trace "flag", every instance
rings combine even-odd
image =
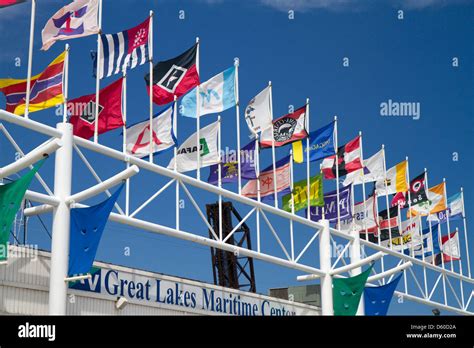
[[[0,261],[5,261],[7,258],[9,237],[12,224],[18,211],[19,210],[25,194],[33,178],[43,163],[44,159],[39,162],[27,173],[18,179],[6,184],[0,185],[0,210],[0,251]]]
[[[309,133],[309,142],[310,146],[309,151],[309,161],[316,161],[329,156],[335,154],[334,143],[335,127],[335,123],[334,121],[329,124],[315,131]],[[294,162],[298,163],[302,163],[306,162],[307,156],[306,154],[308,150],[306,145],[306,141],[297,141],[292,144]]]
[[[365,287],[368,278],[373,267],[373,264],[368,269],[356,276],[345,278],[333,278],[333,303],[334,315],[339,316],[352,316],[356,315],[361,297]]]
[[[429,201],[427,195],[425,188],[425,173],[422,173],[410,182],[410,190],[411,206],[425,202]],[[408,204],[407,205],[408,192],[398,192],[393,196],[391,203],[392,206],[400,205],[400,208],[405,208]]]
[[[442,256],[444,260],[444,263],[451,262],[451,261],[460,260],[461,256],[460,255],[460,249],[458,233],[457,232],[453,232],[448,235],[442,236],[441,239],[442,247],[441,245]],[[435,263],[440,265],[441,261]]]
[[[291,113],[281,117],[272,122],[273,126],[262,131],[260,143],[262,148],[267,148],[272,146],[272,137],[273,137],[275,146],[278,147],[306,138],[308,135],[306,128],[306,105]]]
[[[448,197],[448,209],[438,212],[427,217],[426,224],[431,220],[432,224],[445,223],[447,222],[447,217],[449,216],[450,221],[461,220],[462,218],[462,197],[460,193]]]
[[[173,110],[174,106],[173,105],[153,117],[152,124],[153,153],[161,152],[174,146],[177,142],[173,131]],[[126,150],[129,155],[142,158],[150,155],[150,120],[146,120],[127,127],[126,138]]]
[[[428,189],[428,197],[429,201],[424,202],[411,207],[411,210],[407,212],[407,216],[416,216],[418,215],[425,216],[429,214],[435,214],[442,211],[447,209],[445,197],[445,187],[444,182]]]
[[[136,66],[145,64],[149,59],[149,38],[150,16],[144,22],[133,28],[114,34],[101,34],[99,43],[101,46],[101,54],[98,58],[99,64],[99,68],[98,75],[100,79],[121,73],[126,70],[135,68]],[[97,77],[97,52],[93,52],[92,56],[94,68],[94,77]]]
[[[390,241],[390,234],[388,230],[381,231],[381,244],[385,246],[394,250],[400,250],[411,249],[412,246],[419,245],[422,241],[421,232],[421,219],[418,217],[403,221],[399,225],[395,230],[395,232],[392,228],[392,238]]]
[[[340,218],[341,220],[350,218],[352,216],[351,209],[351,185],[346,187],[342,187],[339,191],[339,202]],[[324,194],[324,212],[325,218],[331,222],[335,222],[338,220],[337,213],[337,190]],[[310,216],[311,220],[318,221],[322,219],[322,209],[318,206],[310,206]]]
[[[438,238],[438,225],[431,227],[431,233],[429,228],[424,229],[422,232],[422,241],[419,245],[415,245],[413,249],[412,249],[414,253],[414,257],[418,259],[423,259],[423,251],[424,253],[424,259],[428,262],[432,262],[434,257],[440,253],[440,250]],[[404,253],[408,255],[411,253],[411,250],[404,250]]]
[[[99,114],[98,135],[120,127],[124,126],[122,111],[122,94],[123,78],[121,78],[99,91]],[[69,121],[73,126],[73,134],[82,138],[89,139],[94,135],[95,127],[96,93],[84,96],[75,99],[68,102],[68,112],[70,115]]]
[[[153,102],[159,105],[163,105],[172,102],[175,96],[179,97],[185,94],[200,83],[199,76],[196,65],[196,59],[198,47],[198,42],[188,50],[176,57],[165,61],[161,61],[156,64],[153,69]],[[150,76],[148,73],[145,77],[148,93],[150,93],[149,89],[150,83]]]
[[[109,198],[97,205],[85,208],[72,208],[70,212],[70,232],[69,255],[69,260],[68,275],[71,276],[81,274],[86,274],[92,266],[95,258],[102,234],[104,230],[110,214],[119,195],[123,188],[123,183]]]
[[[365,202],[360,202],[354,205],[353,218],[351,217],[348,219],[341,220],[341,226],[339,230],[350,231],[354,228],[358,231],[364,232],[365,234],[366,229],[368,233],[377,229],[377,225],[376,210],[375,200],[374,196],[370,196]]]
[[[251,100],[245,110],[245,119],[250,130],[254,134],[262,131],[271,127],[272,125],[272,118],[270,100],[271,86],[268,86],[263,90],[256,96]]]
[[[255,150],[256,141],[252,141],[241,149],[240,161],[240,167],[242,179],[252,180],[257,178],[256,173]],[[236,182],[238,178],[238,164],[236,155],[231,155],[221,161],[221,177],[222,183]],[[214,185],[218,183],[218,164],[215,164],[210,167],[210,173],[208,178],[208,182]]]
[[[293,211],[292,210],[292,205],[294,205],[294,211],[296,212],[302,209],[307,208],[308,203],[307,192],[307,180],[305,179],[294,183],[293,188],[293,197],[294,203],[292,200],[292,195],[291,193],[282,197],[283,209],[289,212]],[[319,174],[310,178],[310,206],[324,206],[323,189],[323,179],[321,174]]]
[[[361,158],[360,135],[354,139],[346,144],[338,148],[338,163],[339,177],[343,176],[356,170],[362,168]],[[326,179],[336,179],[336,155],[332,155],[334,156],[326,157],[322,162],[322,171]]]
[[[200,137],[199,141],[200,147],[199,151],[200,155],[200,167],[206,167],[220,162],[219,154],[217,146],[219,123],[217,121],[205,127],[200,130]],[[197,160],[197,133],[193,133],[189,138],[184,141],[177,151],[177,168],[178,172],[185,172],[197,169],[198,165]],[[173,157],[168,165],[167,169],[175,169],[175,158]]]
[[[391,281],[391,282],[384,285],[373,287],[366,287],[364,291],[364,311],[366,316],[386,316],[388,311],[389,306],[394,293],[401,278],[403,274],[401,274],[396,278]]]
[[[287,156],[276,162],[276,180],[277,184],[276,186],[277,192],[281,195],[288,193],[290,189],[290,156]],[[259,177],[260,183],[260,193],[262,201],[267,202],[267,203],[274,200],[274,181],[273,165],[270,165],[261,172]],[[250,198],[257,199],[257,179],[248,181],[242,189],[241,195]]]
[[[395,166],[387,170],[386,175],[386,180],[384,178],[376,182],[376,188],[378,196],[386,194],[393,194],[399,192],[405,192],[408,190],[407,175],[407,160],[401,162]],[[386,182],[386,187],[384,186]]]
[[[29,112],[33,112],[43,110],[55,106],[64,102],[63,89],[63,70],[66,50],[52,62],[48,66],[43,72],[35,76],[31,77],[30,102],[29,107]],[[25,111],[26,93],[27,79],[0,79],[0,90],[6,97],[7,104],[6,111],[19,115],[23,115]]]
[[[208,114],[222,112],[236,105],[235,80],[235,66],[228,69],[196,87],[182,97],[180,111],[180,115],[196,118],[196,112],[197,108],[196,101],[196,89],[199,89],[200,103],[199,112],[200,116]]]
[[[383,180],[383,150],[381,150],[369,158],[363,161],[363,168],[350,173],[346,177],[343,183],[346,186],[350,184],[356,185],[359,184],[377,181],[378,180]]]
[[[0,8],[2,8],[18,4],[26,2],[28,0],[0,0]]]
[[[75,1],[63,7],[52,16],[47,22],[42,31],[42,50],[48,50],[56,41],[82,37],[99,33],[100,30],[98,24],[98,0],[75,0]]]

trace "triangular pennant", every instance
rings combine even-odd
[[[69,264],[68,276],[87,273],[91,269],[98,247],[102,234],[115,203],[122,190],[124,185],[122,184],[108,199],[94,206],[86,208],[75,208],[71,209],[70,237]]]
[[[400,275],[389,283],[381,286],[375,287],[366,287],[364,293],[365,316],[386,316],[393,294],[400,280],[402,275]]]
[[[7,184],[0,186],[0,257],[0,261],[4,261],[7,259],[8,249],[8,243],[11,226],[19,209],[25,194],[34,176],[44,162],[44,159],[39,162],[26,174],[20,178]]]
[[[361,296],[363,292],[366,282],[373,267],[372,264],[367,270],[356,276],[347,278],[337,278],[333,280],[333,303],[334,315],[347,316],[354,316],[357,312]]]

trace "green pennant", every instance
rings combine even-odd
[[[323,181],[322,174],[320,174],[310,178],[310,206],[324,206],[323,189]],[[307,207],[307,181],[308,180],[304,179],[293,184],[293,188],[294,210],[296,212]],[[286,211],[291,212],[292,200],[292,195],[291,193],[282,197],[282,208]]]
[[[333,303],[334,315],[345,316],[352,316],[356,315],[362,293],[363,293],[366,283],[373,266],[372,264],[367,270],[356,276],[347,278],[339,278],[333,279]]]
[[[25,194],[34,176],[43,163],[45,159],[43,159],[34,166],[28,173],[16,180],[4,185],[0,185],[0,261],[4,261],[7,259],[8,251],[8,244],[11,226],[19,209]]]

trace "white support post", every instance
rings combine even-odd
[[[97,35],[97,46],[96,69],[96,88],[95,109],[94,132],[94,143],[98,143],[98,138],[99,106],[100,100],[99,96],[100,88],[100,76],[101,70],[100,63],[100,59],[102,48],[101,38],[102,26],[102,0],[99,0],[98,9],[98,18],[99,32]]]
[[[330,238],[329,221],[324,219],[319,221],[323,227],[321,230],[319,235],[320,239],[319,251],[320,257],[320,270],[325,274],[320,277],[321,295],[321,303],[322,315],[334,315],[333,305],[333,301],[332,276],[330,275],[331,267],[331,249]]]
[[[238,77],[239,67],[240,62],[239,58],[234,58],[235,74],[235,90],[236,112],[236,121],[237,143],[237,159],[238,181],[238,193],[241,194],[242,179],[241,176],[242,175],[241,170],[241,154],[240,131],[240,110],[239,87],[239,81]]]
[[[470,279],[471,277],[470,257],[469,255],[469,246],[467,230],[466,216],[465,211],[464,200],[464,196],[463,187],[461,187],[461,191],[462,209],[462,214],[464,233],[465,240],[466,256],[467,258],[466,263],[467,261],[468,275]]]
[[[196,137],[197,155],[196,153],[197,159],[197,165],[196,176],[197,180],[200,180],[201,157],[201,150],[200,152],[201,147],[200,140],[200,90],[200,83],[196,88]],[[196,39],[197,46],[196,61],[196,69],[200,78],[200,40],[198,36]]]
[[[337,209],[337,228],[340,229],[340,203],[339,176],[339,168],[338,159],[339,161],[338,155],[339,157],[338,150],[338,133],[337,120],[337,116],[334,116],[335,128],[335,149],[336,153],[335,156],[336,176],[336,197],[337,201],[336,205]]]
[[[67,118],[68,112],[67,114],[68,88],[68,83],[69,63],[69,54],[70,48],[69,44],[65,44],[65,55],[64,64],[63,85],[63,94],[64,98],[63,111],[63,123],[67,123]]]
[[[55,164],[54,187],[54,194],[59,200],[59,204],[54,210],[53,214],[52,233],[51,256],[50,286],[49,297],[49,315],[66,315],[66,309],[67,289],[68,285],[65,281],[68,274],[69,244],[70,232],[70,209],[67,200],[71,193],[72,169],[73,129],[72,124],[68,123],[59,123],[56,128],[63,133],[62,139],[63,146],[56,151]]]
[[[36,0],[31,0],[31,8],[30,31],[29,41],[28,62],[27,83],[26,87],[25,106],[24,118],[28,120],[29,114],[29,107],[30,101],[31,85],[32,65],[33,55],[34,33],[35,22]]]
[[[153,137],[153,12],[154,11],[150,10],[149,15],[150,19],[149,26],[149,74],[150,79],[149,92],[149,162],[153,164],[153,150],[154,146]]]
[[[278,200],[277,185],[276,164],[275,142],[273,131],[273,124],[270,132],[272,141],[272,155],[273,175],[274,197],[274,204],[275,208],[278,208]],[[270,88],[269,98],[270,100],[270,112],[271,118],[273,121],[273,111],[272,90],[272,84],[270,80],[268,84]]]
[[[354,238],[351,244],[350,249],[350,264],[355,263],[361,261],[360,246],[360,236],[358,231],[353,227],[350,234]],[[364,299],[362,295],[359,304],[356,316],[357,315],[365,315]],[[351,270],[351,276],[356,276],[362,272],[362,267],[357,267]]]

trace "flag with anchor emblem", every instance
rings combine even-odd
[[[160,152],[175,146],[176,142],[172,126],[173,122],[173,105],[155,116],[152,121],[152,137],[153,141],[152,148],[153,153]],[[140,158],[148,156],[150,153],[150,122],[148,119],[144,121],[127,127],[126,138],[126,150],[128,154]]]
[[[56,41],[82,37],[99,33],[98,18],[98,0],[76,0],[57,11],[48,21],[42,31],[42,41],[43,43],[42,50],[48,50]]]
[[[213,77],[207,81],[194,88],[183,97],[181,101],[180,115],[196,118],[198,108],[200,117],[207,114],[222,112],[236,105],[235,88],[235,67],[232,67]],[[196,89],[199,89],[199,108],[197,106],[196,101],[197,96]]]
[[[287,156],[277,162],[275,166],[276,170],[276,181],[277,183],[276,188],[278,195],[284,195],[290,192],[290,156]],[[274,181],[273,165],[270,165],[260,173],[259,179],[260,181],[260,192],[261,200],[269,204],[274,200],[274,196],[275,188]],[[242,189],[241,194],[246,197],[256,199],[258,198],[257,183],[257,179],[248,181],[246,185]]]
[[[198,42],[188,50],[176,57],[165,61],[161,61],[156,64],[153,69],[153,102],[159,105],[163,105],[172,102],[175,96],[180,97],[199,84],[199,76],[196,65],[196,59],[198,48]],[[149,94],[150,78],[150,73],[144,76]]]
[[[271,103],[271,87],[269,86],[263,90],[256,96],[251,100],[245,110],[245,119],[250,130],[254,134],[262,131],[272,126]]]
[[[99,116],[98,133],[101,134],[120,127],[124,125],[122,113],[122,88],[123,78],[121,78],[99,91]],[[96,94],[91,94],[72,100],[68,104],[68,112],[70,116],[69,122],[73,125],[73,134],[80,137],[87,139],[91,138],[94,134],[95,124]]]
[[[274,139],[274,143],[276,147],[282,146],[302,139],[305,139],[308,135],[306,128],[306,105],[292,112],[273,121],[273,127],[268,128],[262,132],[260,144],[262,148],[272,147],[272,135]]]

